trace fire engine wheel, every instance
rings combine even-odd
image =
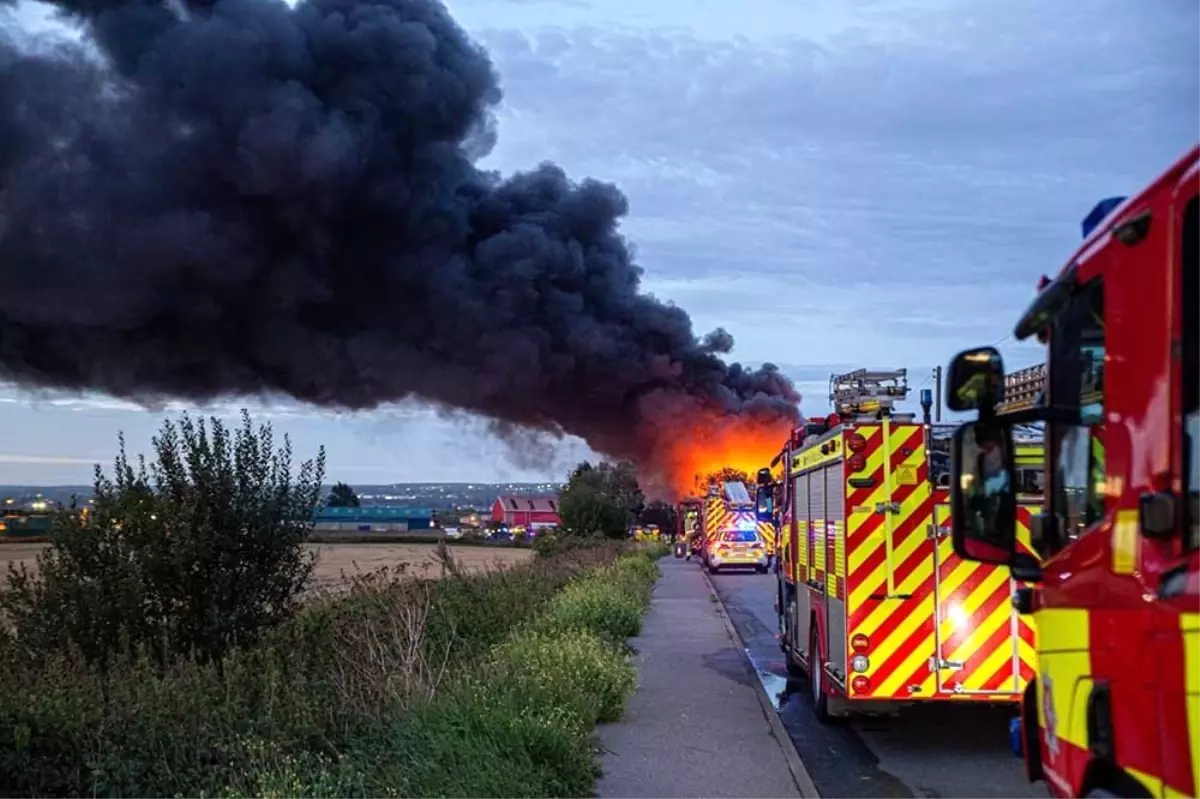
[[[784,631],[784,637],[781,641],[781,647],[784,653],[786,669],[789,676],[796,678],[805,676],[805,670],[794,654],[793,648],[789,643],[791,632],[795,629],[794,620],[797,610],[796,603],[793,599],[788,605],[787,612],[783,619]]]
[[[810,635],[809,656],[809,673],[813,708],[818,721],[825,725],[834,720],[829,711],[829,698],[824,689],[824,671],[821,661],[815,629]]]

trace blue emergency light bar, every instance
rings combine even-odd
[[[933,404],[932,391],[931,389],[922,389],[920,392],[920,405],[925,409],[931,408]]]
[[[1083,220],[1081,224],[1083,238],[1086,239],[1089,235],[1111,212],[1125,201],[1127,197],[1111,197],[1101,200]]]

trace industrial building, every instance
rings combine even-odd
[[[430,509],[387,506],[372,506],[370,507],[326,507],[320,510],[315,521],[314,532],[364,532],[400,532],[432,529],[433,511]]]
[[[509,528],[535,529],[556,526],[560,523],[558,512],[558,498],[554,496],[499,496],[493,504],[491,518],[493,522],[506,524]]]

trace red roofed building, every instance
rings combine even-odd
[[[558,505],[558,498],[551,496],[538,497],[524,496],[499,496],[493,504],[491,517],[494,522],[502,522],[510,527],[532,527],[553,526],[559,524]]]

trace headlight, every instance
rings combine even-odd
[[[853,657],[851,661],[851,670],[857,673],[865,673],[869,668],[869,660],[865,655],[859,654]]]

